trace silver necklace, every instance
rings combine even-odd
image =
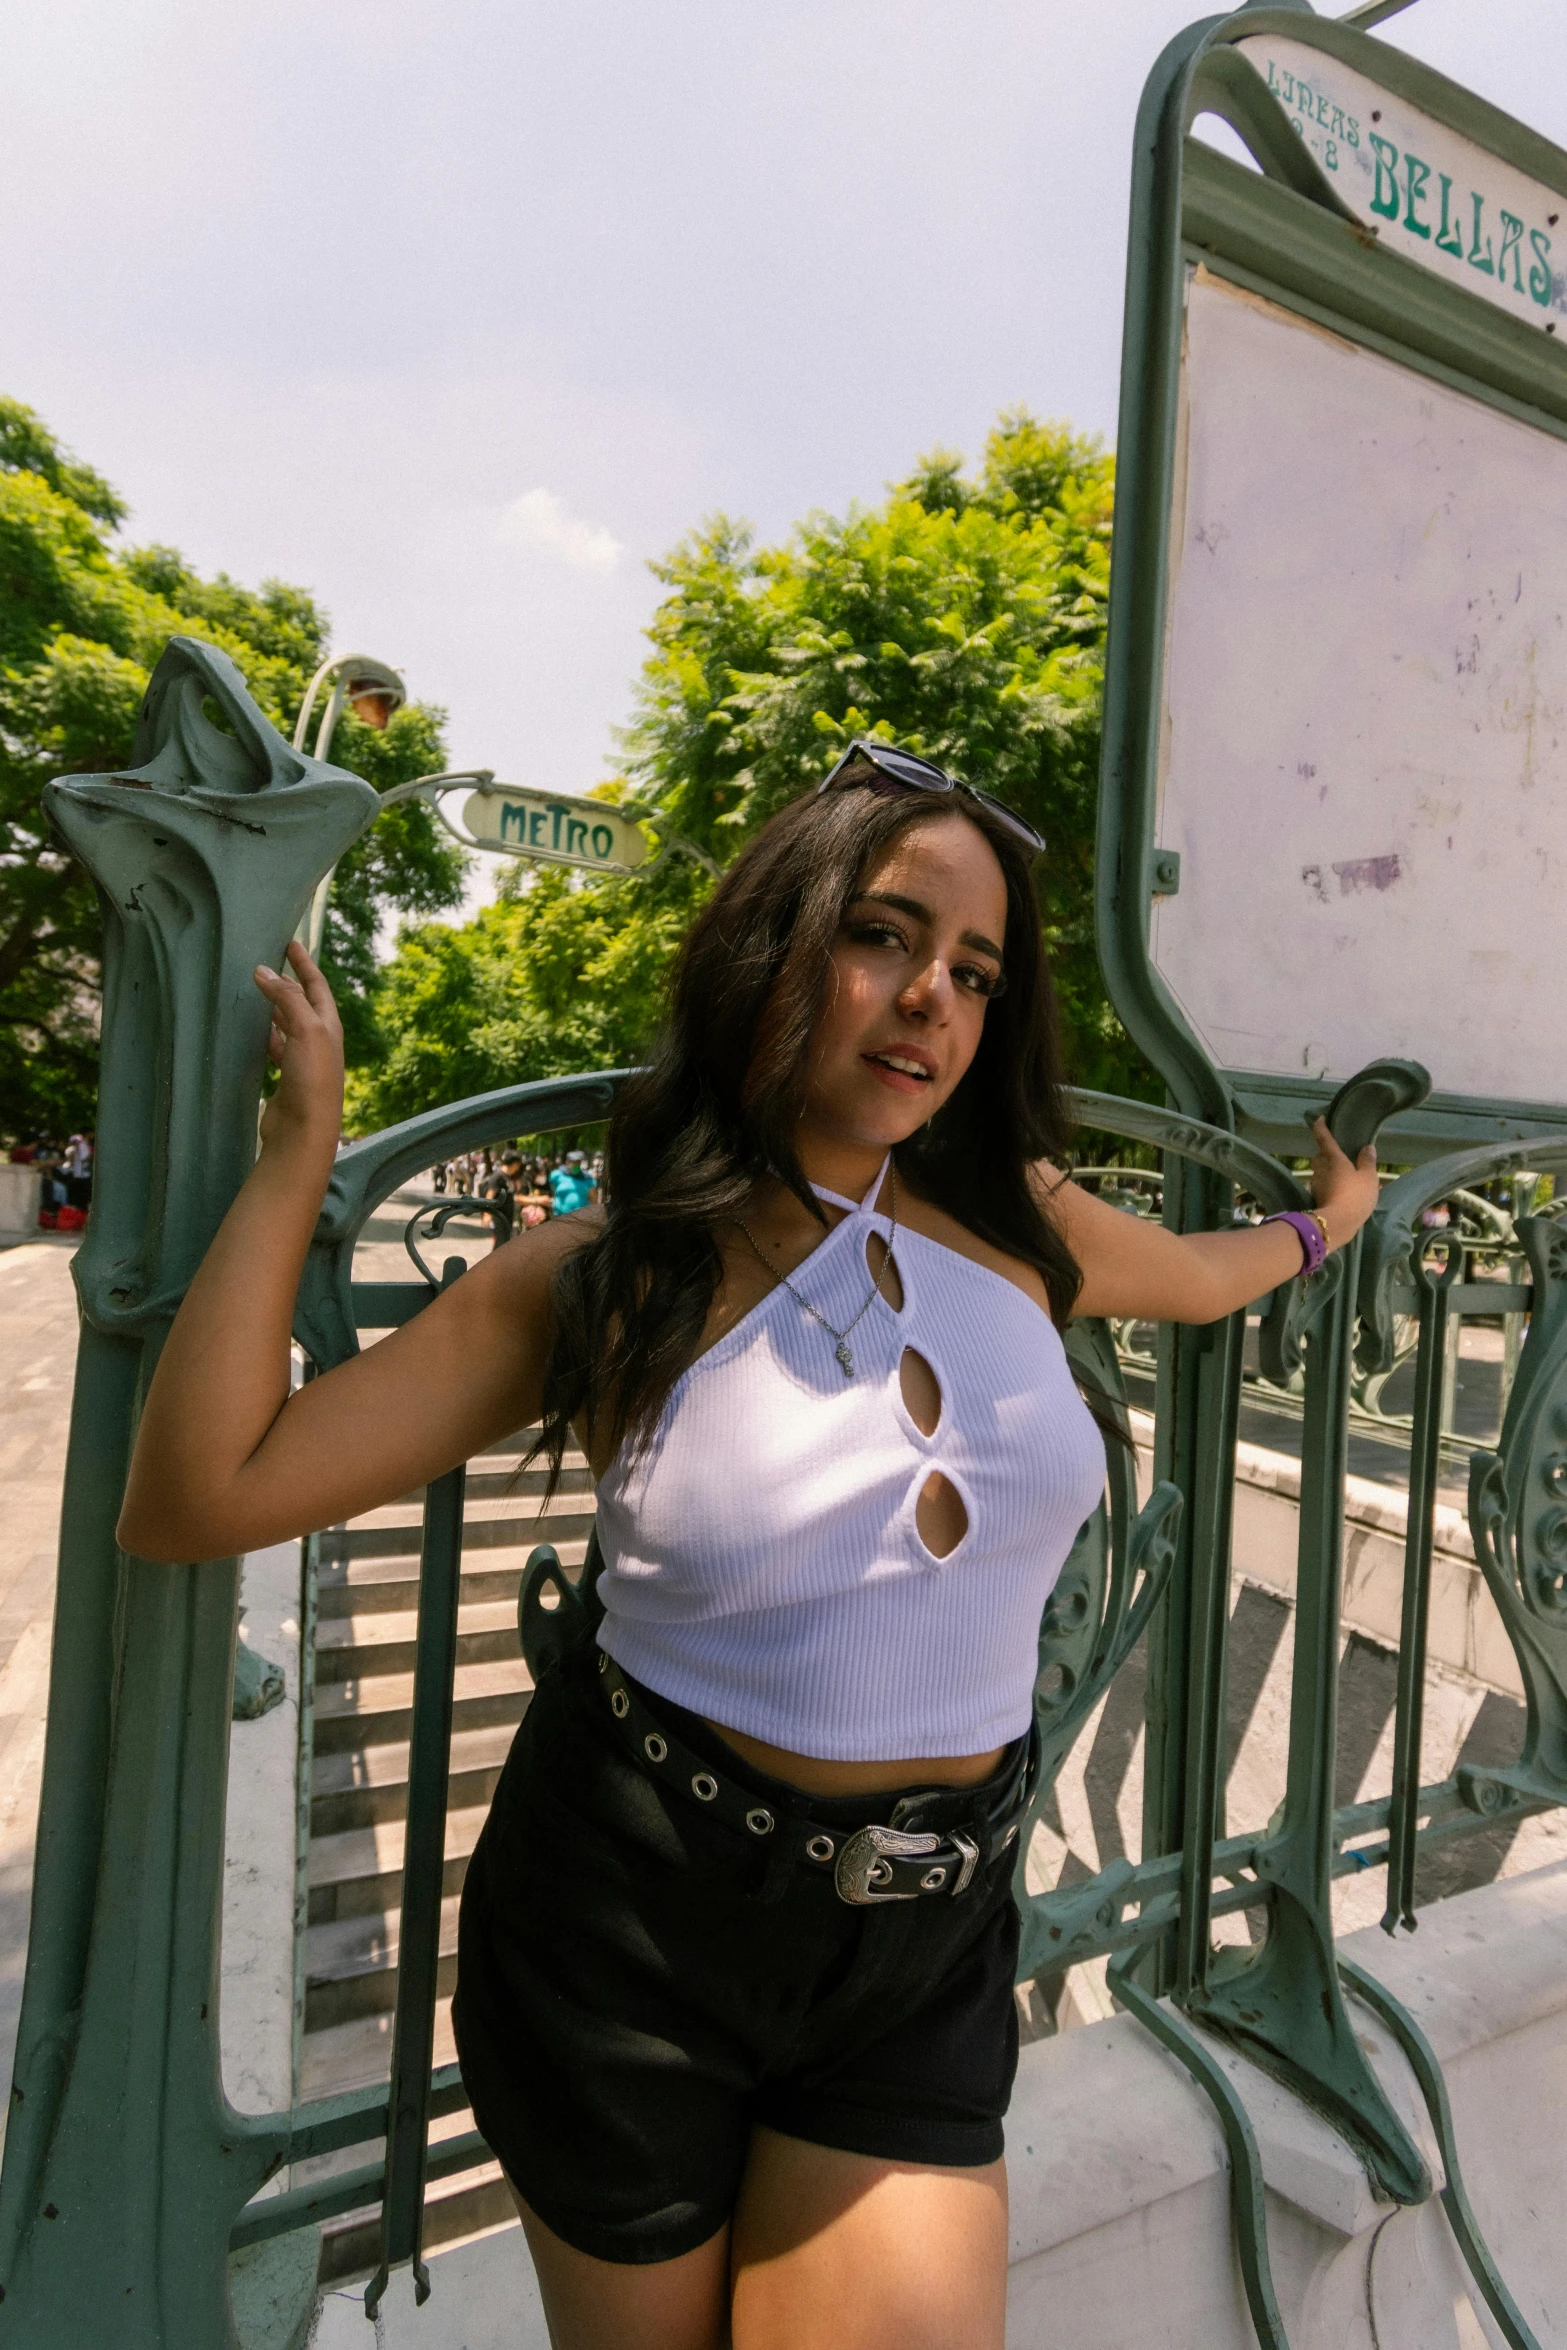
[[[839,1330],[795,1286],[788,1276],[774,1267],[744,1221],[737,1216],[735,1220],[758,1258],[775,1281],[786,1289],[796,1302],[836,1339],[835,1355],[847,1378],[855,1376],[854,1358],[848,1342],[850,1335],[880,1294],[887,1268],[892,1259],[892,1247],[898,1230],[895,1167],[889,1164],[888,1174],[890,1195],[889,1234],[881,1267],[864,1302],[845,1328]]]

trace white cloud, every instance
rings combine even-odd
[[[502,525],[505,536],[548,550],[574,568],[608,574],[615,569],[624,549],[608,529],[573,516],[553,491],[540,487],[522,494],[503,508]]]

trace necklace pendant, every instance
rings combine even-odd
[[[854,1363],[852,1353],[846,1339],[840,1339],[835,1351],[836,1358],[842,1367],[846,1377],[854,1377]]]

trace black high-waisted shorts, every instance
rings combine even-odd
[[[850,1907],[825,1872],[769,1869],[766,1850],[649,1775],[611,1717],[594,1647],[585,1645],[544,1673],[509,1757],[465,1881],[453,2016],[464,2081],[478,2125],[525,2201],[563,2240],[598,2258],[636,2264],[675,2257],[708,2240],[732,2213],[754,2122],[813,2143],[898,2161],[974,2167],[997,2160],[1018,2051],[1013,1985],[1019,1926],[1010,1883],[1015,1846],[997,1854],[961,1894]],[[750,1768],[694,1715],[631,1683],[650,1708],[713,1768],[782,1810],[791,1792]],[[812,1817],[844,1832],[888,1817],[893,1795],[808,1802]],[[962,1827],[986,1807],[983,1789],[944,1791],[920,1805],[918,1828]]]

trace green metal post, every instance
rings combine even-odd
[[[319,1610],[320,1533],[311,1533],[300,1543],[299,1672],[299,1702],[296,1746],[293,2012],[291,2038],[291,2096],[297,2101],[303,2076],[304,2034],[307,1985],[307,1934],[310,1921],[309,1857],[312,1829],[316,1680]],[[314,1372],[308,1358],[305,1367],[307,1379]]]
[[[1411,1263],[1419,1294],[1419,1331],[1408,1500],[1391,1799],[1387,1896],[1382,1925],[1391,1934],[1399,1922],[1414,1931],[1416,1830],[1418,1826],[1423,1712],[1434,1517],[1440,1471],[1445,1362],[1447,1358],[1449,1292],[1461,1271],[1464,1254],[1455,1237],[1448,1245],[1443,1266],[1433,1271],[1418,1248]]]
[[[1193,1521],[1186,1666],[1186,1745],[1181,1833],[1181,1916],[1176,1938],[1176,1991],[1186,1996],[1206,1982],[1210,1949],[1214,1848],[1224,1829],[1225,1773],[1225,1714],[1234,1479],[1245,1320],[1242,1312],[1202,1331],[1207,1343],[1198,1359],[1197,1396],[1198,1445],[1191,1471],[1189,1513]]]
[[[1226,1954],[1185,1999],[1194,2017],[1225,2033],[1335,2122],[1358,2146],[1377,2185],[1398,2202],[1419,2203],[1431,2193],[1430,2173],[1360,2047],[1344,2007],[1335,1961],[1331,1900],[1337,1719],[1337,1685],[1348,1413],[1361,1242],[1358,1236],[1316,1279],[1308,1293],[1295,1641],[1286,1790],[1281,1823],[1257,1853],[1257,1875],[1269,1888],[1267,1939],[1256,1952]],[[1430,1079],[1413,1063],[1375,1063],[1342,1088],[1327,1112],[1329,1126],[1350,1156],[1371,1140],[1389,1113],[1423,1097]]]
[[[150,683],[129,773],[59,781],[46,794],[53,820],[99,885],[105,920],[105,995],[96,1200],[75,1272],[84,1320],[64,1495],[55,1639],[30,1943],[0,2195],[0,2272],[8,2337],[29,2350],[91,2342],[97,2350],[217,2350],[235,2340],[227,2300],[227,2242],[236,2211],[286,2156],[287,2119],[249,2120],[228,2107],[220,2078],[218,1997],[225,1798],[239,1562],[165,1567],[125,1558],[113,1539],[137,1408],[173,1311],[253,1158],[268,1014],[249,977],[256,961],[278,959],[320,873],[355,837],[375,807],[371,788],[292,752],[255,709],[232,662],[207,644],[175,638]]]
[[[1244,1324],[1236,1318],[1209,1328],[1160,1327],[1155,1472],[1187,1497],[1168,1602],[1150,1626],[1143,1834],[1143,1855],[1182,1854],[1183,1907],[1180,1927],[1162,1936],[1151,1958],[1151,1980],[1159,1992],[1200,1979],[1208,1936],[1212,1842],[1222,1831],[1222,1737],[1233,1477]],[[1165,1159],[1166,1220],[1180,1231],[1210,1229],[1228,1217],[1231,1185],[1172,1156]]]
[[[447,1800],[457,1647],[466,1470],[460,1466],[431,1483],[425,1500],[398,1953],[398,1982],[392,2053],[380,2263],[365,2296],[366,2316],[374,2317],[394,2265],[412,2261],[418,2303],[427,2299],[431,2287],[421,2254],[435,2008],[437,1996]],[[447,1288],[466,1270],[464,1258],[447,1259],[442,1285]]]

